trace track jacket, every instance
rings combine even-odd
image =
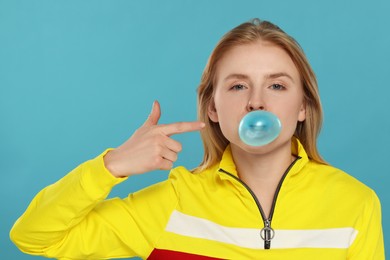
[[[180,166],[172,170],[167,180],[130,195],[124,199],[117,198],[105,200],[113,186],[124,180],[115,178],[104,168],[103,155],[82,164],[56,183],[43,189],[33,200],[26,211],[15,224],[11,232],[11,238],[24,253],[62,259],[87,259],[120,258],[135,256],[152,259],[297,259],[336,260],[340,259],[367,260],[384,260],[384,251],[379,200],[373,191],[352,177],[338,169],[309,160],[300,142],[294,139],[292,149],[297,158],[286,171],[275,194],[274,204],[269,216],[264,216],[261,205],[252,192],[238,177],[229,145],[224,153],[220,163],[202,172],[195,174]]]

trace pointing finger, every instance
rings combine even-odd
[[[193,121],[195,122],[181,122],[163,125],[161,125],[161,128],[164,134],[165,134],[168,136],[170,136],[174,134],[184,133],[187,132],[198,131],[204,128],[205,124],[203,122],[197,121]]]

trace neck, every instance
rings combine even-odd
[[[280,179],[289,165],[290,165],[294,158],[291,154],[291,142],[287,142],[287,143],[275,149],[270,152],[266,152],[259,154],[251,153],[247,152],[236,146],[232,145],[232,154],[235,162],[239,177],[245,182],[251,186],[250,184],[256,183],[257,185],[262,184],[266,185],[278,183]]]

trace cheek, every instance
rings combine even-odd
[[[288,117],[280,120],[282,120],[282,130],[283,128],[286,132],[294,134],[298,121],[293,117]]]
[[[297,126],[298,121],[303,121],[305,118],[305,110],[301,110],[301,106],[295,105],[291,106],[287,106],[284,108],[287,108],[282,110],[284,111],[280,111],[277,114],[281,120],[282,126],[283,131],[292,135],[293,135]]]
[[[217,106],[216,108],[218,116],[218,122],[221,130],[223,134],[229,141],[233,141],[234,139],[238,138],[238,128],[241,118],[245,115],[245,111],[241,112],[238,108],[231,104],[226,104],[223,106]]]
[[[240,119],[238,115],[231,112],[227,110],[223,110],[225,111],[220,111],[218,112],[219,122],[221,129],[224,132],[222,133],[233,132],[238,129],[239,121]]]

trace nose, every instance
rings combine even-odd
[[[261,100],[255,100],[251,99],[248,101],[247,108],[248,112],[258,110],[265,110],[265,106]]]

